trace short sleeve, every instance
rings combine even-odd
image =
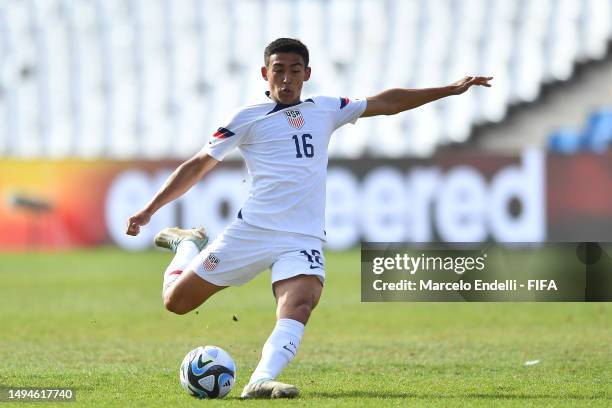
[[[334,125],[335,130],[336,129],[348,123],[354,124],[363,113],[367,106],[367,102],[366,98],[360,99],[357,98],[353,99],[345,97],[331,97],[325,96],[316,98],[318,102],[323,104],[328,111],[330,111]]]
[[[365,98],[361,99],[350,99],[346,97],[340,97],[338,103],[339,107],[335,114],[338,128],[348,123],[354,124],[357,120],[363,113],[367,106],[367,101]]]
[[[223,160],[232,150],[240,145],[244,141],[247,131],[245,121],[242,117],[240,110],[231,116],[224,126],[220,127],[211,135],[207,144],[202,150],[219,161]]]

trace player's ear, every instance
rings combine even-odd
[[[309,67],[305,67],[305,72],[304,81],[308,81],[310,77],[311,73],[311,68],[308,66]]]
[[[268,69],[264,66],[262,66],[261,69],[261,74],[263,79],[267,81],[268,81],[267,70]]]

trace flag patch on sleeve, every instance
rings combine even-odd
[[[213,137],[220,139],[223,139],[228,138],[235,135],[236,134],[227,129],[222,127],[220,127],[213,135]]]
[[[345,97],[341,97],[340,100],[340,109],[341,109],[348,105],[350,101],[349,98]]]

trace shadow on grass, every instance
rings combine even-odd
[[[389,399],[396,398],[419,399],[506,399],[510,400],[514,399],[519,400],[546,399],[569,400],[612,400],[611,397],[601,394],[590,395],[566,394],[561,395],[555,394],[540,393],[526,394],[495,394],[473,393],[454,395],[448,395],[429,393],[401,392],[379,393],[381,392],[358,390],[346,390],[348,391],[328,392],[311,392],[303,398],[315,397],[316,398],[358,398]]]

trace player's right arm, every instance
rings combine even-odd
[[[152,215],[163,206],[176,199],[186,192],[217,165],[219,161],[209,155],[206,151],[202,150],[191,158],[183,163],[172,173],[164,184],[149,203],[140,211],[128,219],[128,225],[126,234],[136,236],[140,231],[140,227],[145,225],[149,222]]]
[[[154,213],[165,205],[181,196],[186,192],[217,165],[231,151],[242,143],[246,135],[246,124],[259,111],[245,108],[235,111],[226,122],[225,126],[220,128],[210,136],[208,143],[198,153],[178,167],[171,175],[149,203],[140,211],[128,219],[128,225],[126,233],[130,235],[137,235],[140,231],[140,227],[146,225]]]

